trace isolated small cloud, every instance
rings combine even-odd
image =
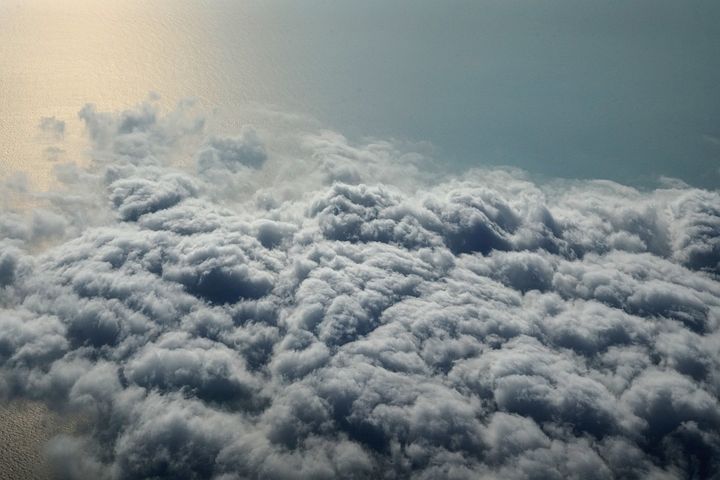
[[[63,139],[66,131],[66,125],[64,121],[60,120],[53,116],[54,117],[42,117],[38,125],[38,127],[43,135],[50,140],[58,141]]]

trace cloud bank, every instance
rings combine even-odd
[[[675,183],[647,192],[605,181],[534,181],[521,171],[477,169],[459,176],[431,173],[424,157],[382,140],[354,144],[333,131],[298,131],[291,150],[277,147],[272,136],[247,127],[235,135],[208,135],[187,104],[164,116],[149,102],[127,112],[107,113],[88,106],[81,111],[92,145],[92,162],[87,166],[57,165],[58,190],[47,193],[15,192],[33,199],[33,208],[20,209],[6,195],[0,225],[0,384],[3,396],[41,400],[57,410],[83,411],[89,425],[74,436],[53,437],[46,451],[59,478],[213,478],[217,479],[366,478],[501,478],[505,479],[716,478],[720,465],[720,194]]]

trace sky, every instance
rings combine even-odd
[[[720,34],[716,5],[710,2],[458,2],[116,2],[0,2],[0,155],[0,441],[0,469],[18,478],[100,479],[181,478],[210,479],[713,479],[720,470],[720,192],[717,188],[718,67],[713,47]]]

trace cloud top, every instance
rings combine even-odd
[[[48,203],[29,214],[7,208],[0,221],[0,388],[4,395],[39,399],[58,409],[78,409],[88,416],[88,430],[52,440],[47,449],[58,475],[65,478],[507,478],[712,478],[720,468],[720,195],[676,184],[646,192],[604,181],[538,183],[514,170],[471,170],[459,177],[425,174],[422,156],[406,154],[389,141],[354,145],[336,132],[298,132],[292,153],[276,148],[270,135],[245,128],[237,135],[210,135],[187,151],[187,141],[200,135],[204,123],[181,110],[165,115],[148,103],[125,113],[103,113],[90,106],[83,109],[95,160],[88,168],[58,166],[58,177],[69,191],[37,195]]]

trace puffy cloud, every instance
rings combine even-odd
[[[681,262],[693,269],[710,271],[716,274],[720,273],[720,210],[716,193],[695,191],[682,194],[671,206],[673,214],[674,226],[675,257]]]
[[[175,110],[166,115],[161,115],[156,96],[151,96],[149,100],[141,104],[137,108],[129,109],[118,114],[98,111],[95,105],[89,104],[83,107],[79,113],[80,119],[84,121],[89,136],[93,143],[95,160],[113,163],[120,159],[134,163],[147,162],[149,157],[166,153],[182,139],[202,131],[205,123],[203,118],[192,114],[193,101],[182,101]]]
[[[204,123],[190,115],[187,104],[166,116],[151,102],[118,114],[83,109],[95,161],[87,168],[59,166],[60,191],[31,195],[41,205],[28,211],[5,205],[0,222],[0,389],[4,395],[38,399],[57,409],[75,409],[85,417],[86,428],[50,440],[46,450],[57,475],[66,478],[425,478],[711,478],[720,467],[720,285],[718,279],[719,193],[674,184],[646,192],[604,181],[538,183],[514,170],[472,170],[458,177],[442,173],[431,179],[420,166],[425,159],[387,141],[356,145],[334,132],[297,132],[291,152],[263,143],[274,137],[246,128],[236,136],[213,136],[192,146]]]
[[[13,284],[20,259],[22,258],[22,254],[21,250],[11,244],[3,242],[0,246],[0,287],[5,287]]]
[[[54,117],[41,117],[38,127],[43,135],[47,136],[50,140],[60,140],[64,137],[66,126],[64,121],[60,120],[53,116]]]
[[[212,136],[200,150],[197,155],[198,168],[201,173],[213,169],[224,169],[236,173],[240,168],[245,167],[257,169],[262,167],[267,158],[267,154],[255,131],[249,127],[245,127],[239,136]]]
[[[155,181],[144,178],[123,178],[115,181],[109,185],[110,198],[120,217],[124,220],[136,220],[144,214],[166,209],[195,194],[196,190],[192,180],[178,175],[167,175]]]

